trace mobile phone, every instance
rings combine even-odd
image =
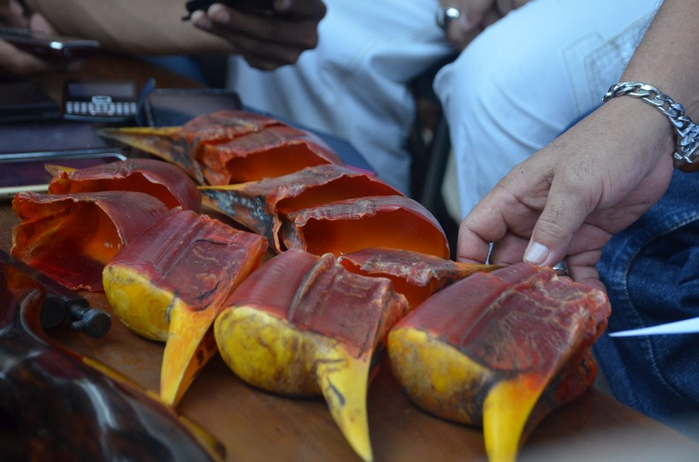
[[[99,42],[93,40],[77,38],[42,34],[25,28],[7,27],[0,27],[0,38],[10,43],[16,47],[44,59],[68,59],[89,57],[97,53],[99,49]]]
[[[194,11],[201,10],[207,11],[208,7],[215,3],[220,3],[240,11],[248,13],[268,14],[273,12],[273,0],[190,0],[184,5],[189,13],[189,14],[181,19],[186,20],[190,19],[191,15]]]
[[[135,117],[138,111],[138,88],[135,82],[130,80],[96,81],[69,80],[64,83],[62,104],[63,118],[67,120],[107,123],[119,123],[126,124],[135,122]]]
[[[0,123],[9,123],[60,119],[61,113],[59,104],[42,91],[35,83],[28,81],[19,81],[15,82],[0,83]]]

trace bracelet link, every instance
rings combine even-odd
[[[690,122],[690,125],[683,130],[677,133],[682,135],[678,142],[679,148],[673,155],[676,167],[684,171],[693,171],[699,169],[699,126]]]
[[[640,82],[629,81],[617,83],[611,86],[603,98],[603,102],[608,102],[611,98],[625,95],[638,98],[657,109],[667,117],[677,134],[677,149],[673,156],[674,166],[682,171],[691,172],[699,169],[699,126],[692,121],[685,113],[683,106],[673,100],[670,96],[663,93],[654,86]]]

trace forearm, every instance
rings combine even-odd
[[[638,81],[656,86],[662,91],[684,106],[687,114],[695,120],[699,119],[699,57],[699,11],[699,0],[665,0],[622,76],[621,81]]]
[[[130,54],[151,54],[232,52],[232,46],[225,40],[197,29],[180,18],[186,13],[183,0],[130,0],[108,1],[78,0],[60,0],[60,8],[55,0],[27,0],[30,7],[43,14],[52,25],[62,34],[80,36],[98,40],[105,49]]]

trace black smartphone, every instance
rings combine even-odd
[[[189,0],[185,5],[186,8],[189,14],[181,19],[188,20],[193,12],[199,10],[207,11],[208,7],[215,3],[220,3],[240,11],[248,13],[269,14],[273,12],[273,0]]]
[[[58,103],[52,99],[35,84],[29,81],[18,81],[14,82],[0,83],[0,123],[9,123],[60,119],[61,115],[60,107]],[[5,141],[3,140],[0,145]]]
[[[154,89],[145,96],[141,102],[141,113],[143,117],[142,124],[148,126],[177,126],[182,125],[196,116],[222,110],[239,110],[243,108],[239,95],[236,91],[221,89]]]
[[[94,40],[41,34],[25,28],[7,27],[0,27],[0,38],[10,43],[16,47],[44,59],[65,59],[82,58],[92,56],[99,50],[99,42]]]

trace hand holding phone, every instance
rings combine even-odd
[[[193,26],[218,36],[231,43],[233,53],[240,55],[250,66],[263,70],[272,70],[284,65],[295,63],[303,52],[316,47],[318,40],[318,25],[326,13],[327,9],[323,0],[291,0],[277,4],[270,0],[221,0],[222,5],[217,5],[218,1],[206,0],[191,0],[186,5],[193,13],[191,17]],[[250,8],[255,14],[247,14],[241,11],[245,8]],[[270,30],[275,32],[270,36]]]
[[[32,34],[29,30],[42,31],[47,34],[54,30],[40,13],[30,13],[19,0],[0,0],[0,56],[0,76],[4,76],[8,73],[12,75],[28,75],[59,71],[63,69],[68,61],[64,59],[45,59],[42,46],[38,51],[28,45]],[[17,43],[18,39],[23,43]]]
[[[16,47],[44,59],[64,59],[82,58],[94,55],[99,50],[99,43],[94,40],[66,37],[44,34],[38,32],[34,32],[27,28],[5,27],[0,27],[0,38],[10,43]]]

